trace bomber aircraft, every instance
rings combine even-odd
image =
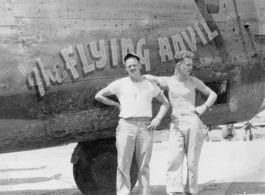
[[[123,58],[127,52],[133,52],[141,56],[142,72],[154,75],[172,76],[174,70],[173,59],[175,52],[182,50],[188,50],[195,53],[193,74],[202,80],[219,95],[216,104],[202,116],[203,123],[208,126],[234,123],[248,120],[258,113],[264,98],[264,78],[265,0],[116,0],[1,0],[0,5],[0,153],[23,151],[56,146],[72,143],[78,143],[72,155],[73,173],[76,184],[83,194],[115,194],[116,161],[115,132],[119,111],[115,108],[101,104],[94,99],[95,94],[109,83],[119,78],[127,76],[124,66]],[[134,187],[137,179],[137,167],[135,159],[131,168],[131,180]],[[168,128],[170,112],[169,111],[159,128]],[[198,104],[204,101],[205,97],[198,93],[196,99]],[[158,111],[159,104],[154,100],[153,107],[154,112]]]

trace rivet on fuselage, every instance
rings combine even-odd
[[[246,29],[250,26],[250,23],[245,23],[244,26]]]

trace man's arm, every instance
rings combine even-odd
[[[165,90],[167,87],[166,79],[167,81],[168,77],[157,77],[152,75],[148,75],[149,74],[145,75],[142,75],[142,77],[151,82],[156,82],[154,83],[159,84],[160,88],[163,90]]]
[[[158,100],[158,101],[162,103],[162,104],[158,113],[156,117],[152,120],[150,125],[146,128],[153,131],[160,123],[162,119],[165,115],[169,107],[169,103],[166,97],[161,93],[155,98]]]
[[[198,90],[202,92],[204,94],[208,96],[207,100],[206,101],[203,105],[196,107],[196,110],[200,115],[204,113],[207,109],[208,108],[212,106],[216,100],[217,98],[217,94],[208,87],[200,80],[194,77],[193,78],[193,82]]]
[[[106,97],[107,96],[108,96],[112,95],[110,91],[106,88],[104,88],[98,92],[95,97],[96,100],[100,101],[100,102],[105,104],[108,105],[114,106],[120,109],[120,104]]]

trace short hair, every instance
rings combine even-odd
[[[179,51],[178,53],[177,51],[174,57],[174,63],[176,64],[181,61],[185,58],[188,58],[193,59],[194,57],[194,53],[193,53],[189,51]]]

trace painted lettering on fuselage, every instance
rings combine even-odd
[[[72,81],[77,81],[81,76],[76,67],[80,64],[83,77],[89,76],[96,71],[104,71],[107,66],[111,69],[117,68],[119,64],[124,64],[123,59],[127,52],[133,52],[140,56],[140,63],[144,65],[147,72],[151,71],[150,58],[150,53],[145,38],[141,38],[137,42],[135,46],[131,38],[122,38],[118,40],[114,38],[109,40],[109,49],[106,48],[106,41],[102,40],[89,42],[85,47],[81,43],[75,46],[75,50],[70,46],[61,50],[59,55],[64,65],[64,71],[59,76],[58,65],[54,65],[53,71],[47,70],[44,67],[40,58],[37,59],[36,66],[28,76],[27,81],[29,89],[35,87],[39,96],[43,97],[51,85],[62,84],[65,80],[67,73],[67,71]],[[173,59],[174,53],[183,50],[189,50],[195,52],[197,49],[197,44],[201,42],[205,45],[210,41],[214,39],[219,34],[216,30],[212,32],[203,18],[202,20],[192,26],[188,26],[185,31],[179,33],[168,37],[158,37],[158,41],[159,53],[161,62],[165,62]],[[78,62],[74,59],[76,54]],[[121,55],[119,55],[118,51],[121,51]],[[85,56],[88,52],[89,56]],[[197,36],[200,40],[196,39]]]
[[[161,59],[162,63],[168,60],[172,60],[174,56],[173,54],[173,50],[171,44],[172,42],[175,53],[181,50],[189,50],[193,52],[197,51],[197,44],[195,31],[197,34],[201,41],[204,45],[211,41],[217,36],[219,35],[217,31],[217,30],[211,32],[205,20],[203,18],[199,23],[195,23],[192,28],[192,26],[188,26],[186,30],[178,34],[174,35],[170,37],[160,37],[158,38],[159,46],[159,52]],[[202,28],[206,32],[204,33],[202,32]],[[207,39],[204,34],[206,34],[208,38],[208,42]]]

